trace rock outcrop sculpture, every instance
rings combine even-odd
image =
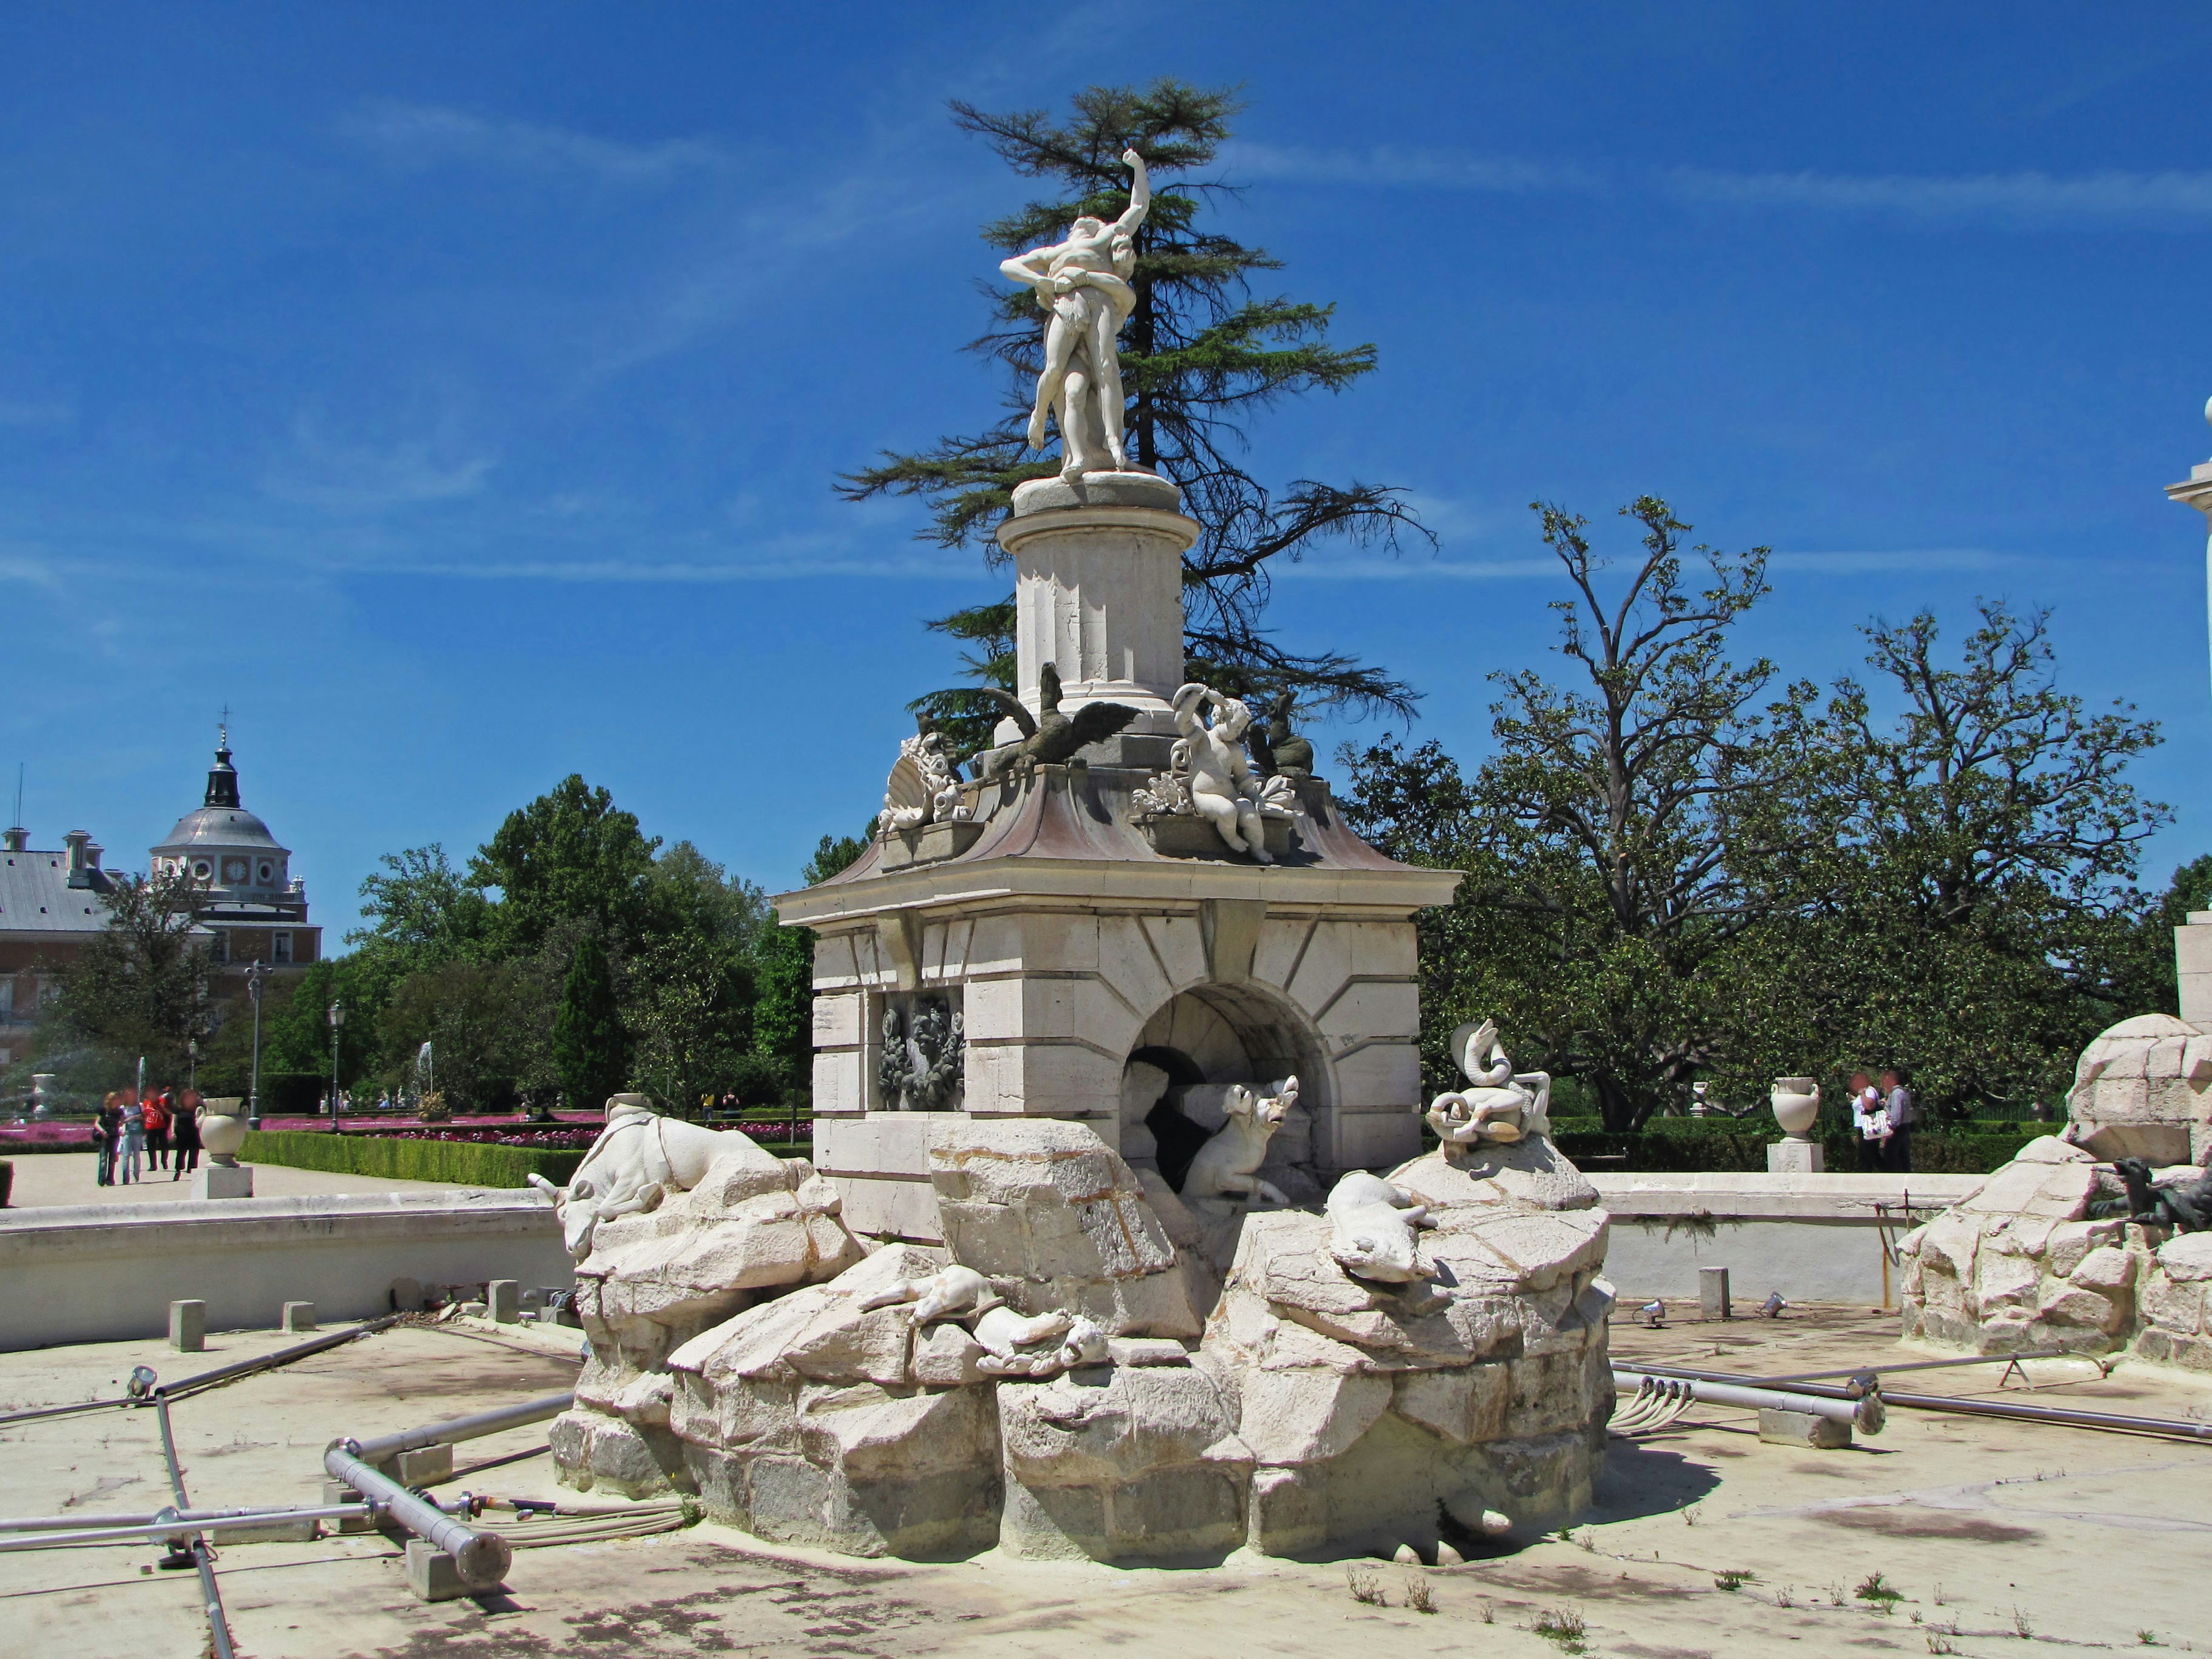
[[[728,1254],[725,1269],[753,1286],[728,1291],[720,1322],[686,1322],[648,1364],[647,1341],[624,1328],[619,1376],[599,1352],[616,1320],[609,1293],[656,1285],[680,1216],[781,1202],[809,1227],[825,1218],[805,1206],[822,1182],[799,1163],[776,1177],[754,1162],[714,1161],[708,1182],[647,1212],[603,1222],[582,1273],[594,1352],[575,1411],[556,1422],[552,1441],[566,1480],[638,1494],[666,1485],[696,1492],[708,1514],[765,1539],[861,1554],[927,1555],[995,1546],[1015,1557],[1126,1559],[1436,1544],[1440,1515],[1484,1535],[1559,1524],[1587,1504],[1613,1399],[1603,1326],[1612,1296],[1600,1278],[1607,1222],[1586,1182],[1540,1136],[1418,1159],[1389,1176],[1347,1176],[1325,1214],[1270,1209],[1201,1229],[1156,1176],[1142,1181],[1084,1124],[1045,1119],[972,1120],[950,1114],[931,1127],[928,1164],[946,1243],[784,1266],[769,1285],[753,1251]],[[1424,1259],[1370,1240],[1353,1275],[1338,1260],[1346,1225],[1411,1236],[1423,1224]],[[1220,1270],[1188,1255],[1210,1244],[1226,1249],[1227,1279],[1202,1323],[1190,1294]]]
[[[1450,1050],[1469,1083],[1466,1089],[1437,1095],[1426,1115],[1428,1123],[1447,1146],[1462,1146],[1484,1142],[1511,1143],[1530,1134],[1547,1134],[1550,1077],[1547,1073],[1515,1073],[1492,1020],[1463,1024],[1453,1034]]]

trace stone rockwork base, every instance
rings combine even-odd
[[[2124,1199],[2124,1189],[2113,1170],[2081,1148],[2048,1137],[2032,1143],[1970,1196],[1902,1241],[1905,1336],[1971,1352],[1998,1354],[2053,1346],[2086,1354],[2128,1353],[2140,1358],[2212,1372],[2212,1332],[2207,1326],[2207,1291],[2212,1288],[2212,1234],[2185,1233],[2089,1215],[2092,1204]]]
[[[1275,1555],[1373,1544],[1433,1547],[1440,1526],[1550,1528],[1587,1506],[1613,1398],[1605,1345],[1604,1213],[1577,1170],[1540,1138],[1463,1162],[1431,1155],[1395,1173],[1437,1224],[1419,1234],[1419,1278],[1403,1287],[1353,1280],[1334,1260],[1329,1218],[1296,1210],[1242,1213],[1202,1226],[1155,1176],[1142,1180],[1083,1124],[1017,1120],[952,1125],[931,1139],[928,1170],[947,1238],[944,1248],[893,1243],[817,1283],[781,1285],[672,1348],[652,1370],[635,1331],[620,1343],[624,1382],[595,1381],[553,1432],[564,1480],[639,1494],[659,1483],[696,1490],[708,1515],[765,1539],[866,1556],[934,1557],[998,1547],[1016,1557],[1120,1561],[1217,1559],[1242,1547]],[[991,1323],[970,1301],[916,1324],[915,1297],[951,1264],[972,1271],[967,1285],[1023,1319],[1063,1314],[1091,1335],[1054,1375],[1009,1374]]]

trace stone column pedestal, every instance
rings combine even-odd
[[[232,1164],[209,1163],[193,1173],[192,1194],[195,1199],[221,1199],[249,1198],[253,1196],[253,1176],[252,1167]]]
[[[1197,540],[1200,526],[1181,511],[1181,495],[1174,483],[1148,473],[1088,473],[1076,484],[1056,478],[1028,482],[1015,490],[1013,514],[998,531],[998,539],[1016,563],[1018,694],[1033,711],[1037,708],[1039,670],[1053,662],[1062,681],[1062,708],[1071,711],[1093,701],[1127,703],[1141,710],[1123,737],[1174,737],[1169,699],[1183,678],[1182,554]],[[1000,740],[1015,734],[1007,722]]]
[[[1787,1139],[1767,1146],[1768,1172],[1778,1174],[1799,1174],[1822,1173],[1825,1170],[1825,1153],[1823,1146],[1817,1141]]]
[[[2185,924],[2175,928],[2176,965],[2178,973],[2179,1018],[2187,1024],[2212,1030],[2212,911],[2190,911]]]

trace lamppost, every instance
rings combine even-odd
[[[345,1018],[345,1011],[342,1000],[335,1000],[329,1006],[328,1017],[331,1032],[332,1048],[331,1106],[332,1133],[342,1133],[340,1127],[339,1057],[341,1032]]]
[[[248,1113],[248,1127],[258,1131],[261,1121],[258,1095],[261,1005],[263,987],[269,971],[258,958],[250,966],[246,977],[253,1011],[252,1054]]]
[[[197,1062],[200,1051],[198,1040],[195,1037],[188,1039],[188,1088],[196,1090],[196,1076]]]

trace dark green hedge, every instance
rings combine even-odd
[[[586,1154],[580,1150],[543,1150],[456,1141],[411,1140],[315,1132],[250,1132],[240,1156],[243,1163],[277,1164],[339,1173],[491,1188],[523,1188],[532,1173],[563,1185]]]
[[[1553,1119],[1553,1139],[1566,1157],[1595,1169],[1638,1171],[1765,1170],[1767,1146],[1781,1137],[1770,1118],[1750,1119],[1658,1119],[1638,1133],[1610,1133],[1592,1119]],[[1989,1173],[2008,1161],[2032,1139],[2057,1132],[2059,1123],[1973,1123],[1949,1127],[1917,1126],[1912,1132],[1912,1168],[1924,1173]],[[1828,1170],[1853,1172],[1859,1168],[1859,1142],[1855,1133],[1839,1122],[1818,1125]]]

